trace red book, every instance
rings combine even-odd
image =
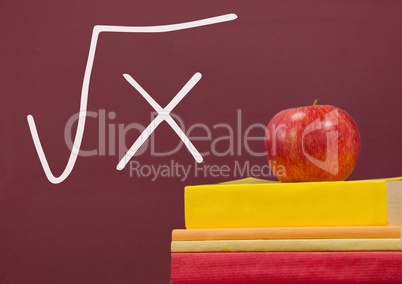
[[[337,283],[402,283],[402,252],[232,252],[218,252],[214,253],[171,253],[171,284],[260,284],[265,283],[276,284],[307,283],[311,284],[324,283],[330,284]]]

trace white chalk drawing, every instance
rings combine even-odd
[[[96,25],[93,29],[88,57],[83,80],[78,123],[73,145],[66,167],[59,177],[53,175],[49,165],[41,143],[33,116],[29,114],[27,119],[32,138],[42,166],[46,176],[51,183],[58,184],[62,182],[69,176],[72,171],[79,153],[84,132],[87,109],[89,86],[98,38],[101,32],[132,33],[161,33],[181,30],[199,27],[231,21],[236,19],[238,15],[232,14],[228,14],[220,16],[182,23],[156,26],[118,26]],[[201,78],[201,74],[196,73],[190,80],[165,108],[160,107],[138,84],[136,84],[133,78],[126,74],[124,76],[128,82],[134,86],[140,93],[154,108],[158,112],[158,116],[154,120],[134,143],[128,152],[118,164],[117,169],[121,170],[135,153],[136,149],[140,147],[146,138],[154,131],[158,124],[165,120],[179,136],[187,147],[197,162],[202,162],[202,157],[181,130],[169,114],[170,112]]]
[[[203,159],[201,155],[178,125],[169,114],[173,109],[186,95],[201,78],[201,73],[196,73],[177,94],[165,108],[162,108],[128,73],[123,75],[128,82],[145,98],[158,114],[147,127],[132,145],[124,157],[122,158],[117,167],[118,170],[122,170],[133,156],[161,122],[166,121],[181,139],[184,143],[197,162],[202,162]]]

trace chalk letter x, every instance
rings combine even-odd
[[[162,108],[129,74],[123,74],[124,78],[142,95],[158,114],[154,119],[141,134],[133,144],[125,155],[120,161],[117,166],[117,170],[122,170],[131,158],[139,149],[161,122],[166,121],[181,139],[195,159],[198,163],[202,162],[203,158],[182,130],[170,115],[170,113],[195,85],[201,78],[201,74],[197,72],[192,77],[175,96],[165,108]]]

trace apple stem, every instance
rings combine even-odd
[[[313,103],[313,106],[317,105],[319,100],[320,99],[316,98]]]

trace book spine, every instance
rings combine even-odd
[[[284,252],[266,252],[238,253],[171,253],[171,284],[217,284],[221,283],[242,284],[254,284],[269,283],[273,284],[312,283],[385,283],[389,284],[402,283],[402,253],[398,252],[339,252],[335,253],[327,252],[294,252],[290,253]]]
[[[389,225],[402,225],[402,181],[400,180],[397,180],[393,181],[387,182],[388,188],[388,217]]]
[[[401,251],[401,238],[374,238],[372,239],[304,239],[300,240],[296,239],[276,240],[232,240],[198,241],[171,241],[171,252],[263,252],[267,251],[278,252],[284,251],[288,252],[295,251],[307,252],[312,251]]]

